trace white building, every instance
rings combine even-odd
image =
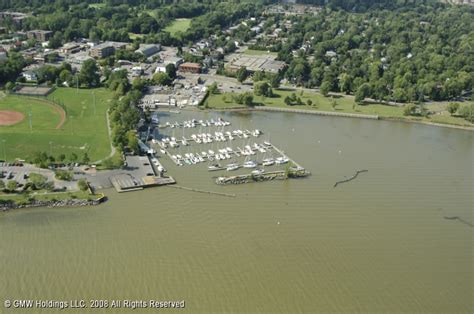
[[[28,81],[37,81],[37,77],[36,73],[35,73],[31,71],[26,71],[22,73],[22,76]]]
[[[160,63],[159,65],[158,63],[154,73],[158,73],[162,72],[165,73],[166,71],[166,64]]]

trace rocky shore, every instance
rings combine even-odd
[[[13,209],[25,208],[40,207],[47,207],[51,208],[58,207],[71,207],[90,206],[97,205],[104,201],[104,198],[94,200],[76,199],[60,200],[56,200],[44,201],[34,200],[29,203],[25,204],[18,204],[12,201],[10,202],[5,202],[0,204],[0,211],[5,211]]]

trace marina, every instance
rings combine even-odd
[[[229,172],[248,171],[248,173],[225,177],[221,176],[215,182],[219,184],[226,184],[230,182],[259,182],[277,179],[297,177],[288,175],[286,168],[292,169],[301,177],[309,175],[308,171],[274,144],[270,142],[270,136],[259,129],[245,128],[225,128],[233,125],[230,121],[220,118],[205,120],[194,119],[184,121],[166,122],[158,127],[159,134],[150,141],[152,147],[168,158],[177,166],[188,166],[207,165],[208,172],[218,172],[225,171]],[[176,131],[177,127],[182,130]],[[171,133],[163,130],[171,131]]]

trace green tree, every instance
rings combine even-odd
[[[0,180],[0,191],[3,191],[5,188],[5,184],[3,180]]]
[[[72,152],[70,158],[71,162],[75,163],[76,161],[77,163],[78,158],[77,154],[73,153]]]
[[[471,105],[466,105],[460,108],[459,110],[459,114],[468,121],[470,122],[474,122],[474,104],[469,104]]]
[[[176,77],[176,68],[174,64],[170,63],[168,64],[167,64],[165,68],[167,73],[171,80],[174,80]]]
[[[84,153],[82,160],[83,165],[84,164],[88,164],[90,161],[90,159],[87,153]]]
[[[38,190],[38,189],[42,189],[44,188],[47,181],[47,178],[43,175],[36,173],[30,173],[29,180],[29,181],[31,184],[33,189]]]
[[[218,86],[216,82],[212,83],[212,84],[208,86],[208,90],[210,94],[217,94],[218,92]]]
[[[249,92],[246,92],[242,94],[243,100],[243,104],[244,104],[249,107],[253,106],[254,105],[253,100],[253,94]]]
[[[311,99],[308,99],[307,101],[307,105],[310,106],[312,106],[313,103]]]
[[[412,104],[407,104],[409,105],[405,105],[403,113],[405,116],[414,115],[416,111],[416,105]]]
[[[14,192],[16,189],[18,184],[17,181],[13,180],[9,180],[8,182],[7,180],[7,184],[6,186],[8,191],[10,192]]]
[[[78,186],[81,191],[87,191],[88,189],[88,185],[86,180],[85,179],[81,179],[79,180],[78,181]]]
[[[247,78],[248,74],[247,69],[244,67],[242,67],[237,70],[236,75],[237,80],[241,83]]]
[[[165,86],[166,85],[170,85],[172,81],[168,74],[163,72],[160,72],[153,75],[153,82],[156,84]]]
[[[89,60],[84,61],[81,68],[79,75],[79,79],[80,83],[90,87],[99,85],[100,81],[99,69],[95,60],[91,59],[87,59]]]
[[[255,95],[260,96],[268,97],[272,97],[273,96],[273,92],[270,84],[266,81],[256,81],[258,82],[254,82],[254,91]]]
[[[135,130],[132,130],[128,131],[126,136],[127,136],[128,145],[129,149],[135,153],[137,153],[139,152],[139,148],[137,135]]]
[[[359,86],[355,94],[355,101],[358,105],[359,104],[363,103],[364,99],[370,94],[370,89],[371,91],[370,85],[367,83],[363,83],[363,84]]]
[[[456,113],[460,106],[459,103],[449,103],[447,107],[448,112],[452,115],[455,113]]]
[[[321,84],[320,89],[320,90],[323,96],[327,97],[328,96],[330,91],[330,87],[331,87],[329,82],[327,81],[325,81]]]

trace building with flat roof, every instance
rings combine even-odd
[[[233,54],[229,56],[226,68],[231,71],[236,71],[242,67],[244,67],[250,72],[262,71],[275,74],[284,69],[286,65],[284,61],[277,61],[275,55],[249,55],[237,54]]]
[[[164,59],[164,63],[165,65],[172,64],[176,67],[178,67],[182,62],[183,64],[183,59],[179,57],[169,57]]]
[[[128,43],[107,41],[107,42],[102,43],[95,46],[91,48],[89,53],[91,57],[98,58],[104,58],[114,54],[116,49],[125,49]]]
[[[59,49],[60,51],[61,52],[67,54],[75,53],[79,52],[82,48],[81,47],[78,43],[70,42],[72,43],[67,43],[63,45],[64,46]]]
[[[196,73],[200,73],[201,71],[201,65],[197,63],[193,63],[187,62],[179,65],[179,70],[183,72]]]
[[[34,39],[41,42],[45,42],[49,40],[53,35],[53,33],[52,31],[42,30],[32,30],[27,32],[27,38],[30,39]]]

